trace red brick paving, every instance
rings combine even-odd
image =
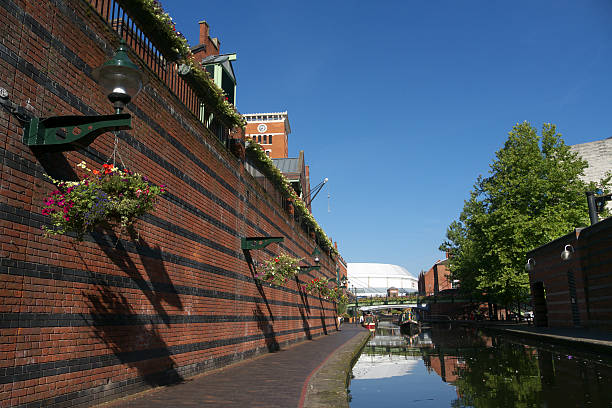
[[[345,323],[339,332],[334,332],[290,347],[207,374],[195,377],[179,384],[162,388],[104,405],[105,408],[114,407],[146,408],[167,407],[283,407],[298,407],[304,384],[314,370],[333,352],[364,329],[359,326]]]

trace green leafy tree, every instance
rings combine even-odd
[[[496,153],[496,158],[490,167],[489,176],[478,178],[458,220],[453,222],[447,230],[447,238],[439,248],[451,252],[450,268],[453,279],[460,279],[463,291],[474,293],[486,292],[503,304],[526,297],[528,293],[528,274],[524,271],[525,255],[528,251],[568,233],[577,227],[589,225],[588,210],[585,192],[597,188],[593,183],[589,185],[579,178],[588,164],[566,146],[554,125],[544,123],[540,137],[534,127],[525,122],[514,126],[503,148]],[[600,182],[599,188],[606,190],[608,179]]]

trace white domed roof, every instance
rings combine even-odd
[[[347,263],[347,273],[349,289],[359,296],[385,296],[389,288],[397,288],[401,294],[416,292],[418,289],[418,280],[403,267],[391,264],[375,263]]]
[[[398,265],[378,263],[348,263],[348,272],[349,276],[359,277],[376,276],[388,276],[407,277],[416,278],[405,268]]]

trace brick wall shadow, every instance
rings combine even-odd
[[[44,172],[54,179],[56,180],[73,181],[79,181],[80,179],[76,172],[74,170],[73,166],[66,158],[62,152],[58,152],[50,151],[45,148],[40,148],[32,147],[32,152],[37,159],[44,170]]]
[[[166,325],[170,325],[168,312],[164,308],[163,302],[178,309],[183,311],[183,305],[164,265],[159,247],[152,248],[141,238],[135,248],[142,261],[142,268],[147,276],[147,280],[137,265],[130,259],[124,241],[112,230],[106,230],[104,234],[97,232],[91,234],[102,250],[111,261],[129,276],[146,297],[157,313]]]
[[[297,286],[301,301],[304,306],[298,306],[298,310],[301,316],[304,333],[306,334],[307,339],[311,340],[312,336],[309,323],[308,318],[305,313],[310,314],[310,307],[308,301],[308,297],[304,290],[298,277],[296,275],[295,279],[296,279]]]
[[[140,319],[131,306],[128,299],[120,293],[116,293],[109,287],[100,284],[96,286],[96,293],[84,294],[89,302],[90,314],[95,335],[112,351],[119,362],[137,370],[141,379],[150,386],[159,386],[180,382],[184,379],[176,370],[176,365],[171,357],[171,353],[167,345],[156,328],[153,322],[145,322]]]
[[[271,320],[274,321],[274,317],[262,284],[260,280],[255,278],[256,274],[256,268],[254,260],[252,258],[249,250],[243,249],[243,252],[250,271],[255,285],[261,297],[264,301],[269,315]],[[261,311],[258,305],[257,309]]]
[[[305,308],[308,314],[309,312],[310,314],[310,307],[307,292],[306,294],[305,288],[302,284],[302,283],[296,275],[296,282],[301,301]]]
[[[321,306],[321,311],[320,318],[324,334],[327,335],[328,333],[326,322],[326,318],[324,306],[321,297],[319,297],[319,301]]]
[[[144,238],[138,236],[134,230],[130,228],[129,232],[131,237],[137,242],[136,249],[149,281],[152,282],[155,295],[161,297],[161,300],[178,309],[183,310],[183,305],[177,291],[172,282],[163,262],[161,247],[158,245],[151,247]]]
[[[261,309],[259,305],[256,305],[255,309],[253,309],[253,315],[257,322],[258,327],[264,336],[266,346],[269,352],[274,352],[279,350],[280,346],[277,340],[275,332],[273,326],[270,322],[270,319],[265,316]]]

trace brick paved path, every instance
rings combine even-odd
[[[344,324],[339,332],[316,338],[264,356],[236,364],[227,368],[187,380],[183,383],[146,392],[134,397],[103,405],[104,408],[115,407],[147,408],[166,407],[277,407],[287,408],[298,407],[305,383],[313,372],[337,349],[365,329],[352,324]]]

